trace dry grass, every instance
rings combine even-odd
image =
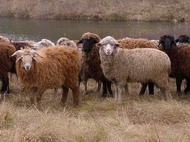
[[[7,16],[23,18],[47,19],[83,19],[106,20],[133,20],[156,21],[171,21],[175,19],[179,20],[183,18],[190,22],[190,14],[189,16],[190,8],[190,1],[188,0],[140,0],[93,0],[95,1],[87,0],[0,0],[0,16]]]
[[[90,91],[88,95],[83,95],[83,87],[81,87],[81,105],[77,108],[72,107],[72,101],[71,94],[66,106],[64,108],[60,102],[60,89],[58,94],[54,94],[54,90],[48,90],[43,97],[43,111],[39,111],[35,108],[29,106],[29,99],[25,92],[21,92],[15,76],[11,85],[12,93],[8,96],[0,104],[0,142],[60,142],[64,141],[75,142],[75,141],[88,142],[102,141],[106,142],[121,142],[125,141],[136,142],[186,142],[190,141],[190,135],[189,131],[190,127],[190,107],[189,103],[190,99],[189,96],[183,96],[179,99],[175,93],[174,81],[170,81],[170,89],[175,99],[171,102],[162,101],[157,90],[155,97],[147,95],[142,97],[137,96],[139,88],[137,84],[132,84],[130,87],[130,95],[123,96],[123,104],[119,105],[114,103],[112,98],[106,99],[100,97],[100,93],[92,92],[97,89],[94,81],[89,81],[89,89]]]

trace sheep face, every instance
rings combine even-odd
[[[98,44],[97,40],[93,39],[95,38],[90,38],[88,39],[83,39],[78,42],[78,44],[82,43],[83,45],[83,51],[87,53],[89,53],[92,49],[97,42]]]
[[[111,55],[117,50],[118,44],[116,45],[111,44],[107,44],[103,45],[99,44],[97,45],[102,47],[99,49],[105,53],[105,54],[109,56],[110,55]]]
[[[185,35],[181,35],[177,38],[179,39],[176,39],[176,42],[183,43],[190,43],[190,40],[189,36]]]
[[[31,70],[35,61],[37,61],[37,58],[35,57],[39,56],[41,57],[36,51],[27,49],[23,49],[23,50],[16,51],[12,56],[17,56],[17,58],[16,62],[21,62],[22,67],[27,71]]]
[[[23,56],[20,60],[22,61],[22,67],[27,71],[29,71],[32,67],[33,62],[32,64],[34,58],[32,57],[30,56],[32,55],[27,55]]]
[[[100,51],[105,53],[107,56],[108,54],[108,56],[113,54],[117,52],[118,47],[120,47],[119,43],[112,37],[110,36],[108,36],[104,38],[97,44],[96,45],[100,47]]]
[[[176,43],[173,36],[167,35],[165,35],[161,37],[159,42],[160,43],[158,44],[163,46],[163,50],[166,51],[170,50],[173,44],[174,45],[176,46]]]

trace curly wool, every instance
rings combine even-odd
[[[168,75],[170,72],[170,60],[168,56],[164,53],[161,51],[154,49],[136,49],[132,50],[122,49],[118,49],[117,53],[113,56],[108,57],[102,53],[101,54],[102,68],[106,77],[111,80],[114,81],[118,81],[123,83],[123,87],[127,82],[137,82],[146,83],[151,81],[156,83],[159,82],[159,84],[164,84],[167,79],[168,79]]]
[[[130,38],[132,39],[124,39],[118,40],[118,43],[122,46],[120,47],[130,49],[139,48],[153,48],[158,49],[158,46],[152,42],[146,39],[136,39]]]
[[[0,42],[6,43],[10,43],[12,41],[8,38],[3,36],[0,36]]]
[[[77,81],[80,68],[79,63],[79,56],[77,51],[68,47],[63,48],[57,47],[48,47],[50,48],[46,48],[39,50],[39,54],[44,58],[38,57],[38,62],[35,62],[31,70],[30,71],[26,71],[22,68],[22,64],[21,62],[17,62],[16,67],[18,75],[21,80],[21,82],[26,89],[31,89],[35,87],[44,89],[60,87],[64,84],[65,85],[75,86],[75,81]]]
[[[88,32],[83,34],[81,39],[87,39],[92,38],[96,40],[98,43],[101,39],[99,36],[99,35],[92,33]]]
[[[77,49],[77,46],[75,42],[67,38],[63,37],[59,39],[56,44],[57,46],[61,46],[62,45],[71,47]]]
[[[14,46],[10,44],[6,43],[0,43],[0,79],[2,79],[2,83],[3,82],[1,91],[4,92],[9,92],[9,83],[8,72],[15,73],[16,73],[15,64],[16,58],[11,56],[16,50]]]

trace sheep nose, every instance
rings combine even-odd
[[[111,50],[108,49],[107,51],[107,55],[110,55],[111,54]]]
[[[24,66],[26,71],[29,71],[31,67],[30,65],[26,65]]]

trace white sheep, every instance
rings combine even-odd
[[[55,44],[49,40],[47,39],[42,39],[42,40],[34,44],[32,48],[35,50],[38,50],[42,48],[53,46],[55,46]]]
[[[146,48],[141,49],[137,48],[132,50],[119,48],[120,45],[119,45],[117,40],[110,36],[108,36],[103,39],[96,45],[100,47],[99,53],[100,53],[101,66],[103,70],[104,75],[115,84],[115,101],[119,103],[121,103],[121,96],[122,90],[123,88],[128,86],[127,83],[130,82],[138,82],[142,83],[153,82],[159,87],[162,93],[166,98],[167,100],[171,100],[171,95],[167,93],[168,84],[169,78],[169,74],[171,70],[171,63],[169,57],[163,52],[156,49]]]
[[[76,43],[72,40],[69,39],[65,37],[61,37],[57,42],[56,45],[59,46],[63,45],[75,48],[76,50],[77,48],[77,47]]]
[[[149,40],[156,45],[158,48],[159,44],[159,40]]]

